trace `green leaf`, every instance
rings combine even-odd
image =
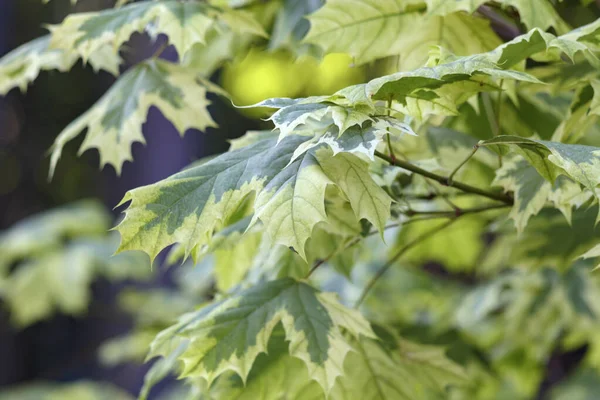
[[[111,164],[119,174],[123,163],[132,160],[131,147],[134,142],[145,143],[142,131],[142,126],[146,119],[148,111],[152,106],[158,107],[167,119],[172,122],[182,136],[187,129],[195,128],[201,130],[216,126],[206,108],[211,103],[206,99],[207,91],[214,91],[218,89],[197,80],[195,71],[161,60],[147,60],[136,65],[121,77],[91,108],[65,128],[56,139],[52,149],[50,169],[51,177],[65,145],[79,135],[84,129],[88,130],[79,150],[80,153],[92,148],[98,148],[101,166]]]
[[[174,0],[156,2],[145,1],[118,8],[70,15],[59,25],[50,26],[53,47],[77,52],[85,61],[105,45],[110,45],[116,54],[121,45],[129,39],[132,33],[147,30],[153,37],[163,33],[168,36],[170,43],[174,45],[181,59],[197,43],[205,44],[206,33],[220,21],[226,23],[229,28],[235,31],[250,34],[265,35],[264,31],[249,13],[238,10],[220,9],[201,2],[182,2]]]
[[[397,0],[353,0],[349,3],[343,0],[328,0],[324,6],[309,17],[311,28],[304,41],[318,45],[328,52],[349,53],[357,64],[363,64],[383,57],[398,56],[398,67],[403,70],[412,69],[423,65],[427,58],[428,49],[432,46],[443,46],[458,54],[466,55],[488,51],[501,43],[486,20],[463,14],[454,14],[443,17],[423,16],[423,5],[413,1]]]
[[[518,10],[521,20],[529,29],[537,27],[545,30],[551,27],[564,31],[568,29],[568,25],[560,18],[551,1],[545,0],[499,0],[497,1],[505,7],[512,6]],[[442,0],[425,0],[428,7],[428,13],[435,15],[444,15],[458,11],[466,11],[470,13],[474,12],[478,7],[486,3],[486,0],[456,0],[452,1]]]
[[[562,174],[567,176],[586,187],[593,193],[600,182],[600,148],[589,146],[573,144],[566,144],[535,139],[531,139],[514,136],[499,136],[492,139],[480,142],[480,144],[496,150],[496,146],[509,146],[522,156],[549,182],[554,183],[557,177]]]
[[[342,365],[351,346],[342,334],[341,327],[357,339],[360,335],[374,337],[370,327],[358,312],[344,308],[332,295],[320,293],[306,284],[290,279],[282,279],[261,284],[232,296],[199,311],[184,315],[177,324],[159,334],[152,345],[150,356],[167,356],[183,342],[187,346],[180,358],[184,363],[183,377],[206,379],[209,383],[228,370],[235,371],[245,382],[258,355],[266,351],[269,339],[276,325],[281,323],[285,332],[285,337],[289,343],[289,353],[294,357],[301,359],[307,367],[309,378],[318,382],[325,392],[329,392],[334,385],[337,377],[343,374]]]
[[[12,88],[17,87],[22,91],[26,90],[28,84],[35,80],[41,71],[50,70],[57,70],[63,72],[70,70],[77,61],[77,56],[67,51],[51,49],[49,46],[50,42],[50,35],[43,36],[25,44],[10,52],[0,59],[0,95],[6,95]],[[90,63],[95,70],[103,69],[116,75],[118,74],[118,68],[120,61],[118,56],[108,54],[105,46],[100,48],[98,53],[89,59]]]
[[[522,158],[515,158],[504,162],[502,167],[496,171],[496,177],[493,184],[501,186],[507,191],[514,192],[515,203],[509,216],[514,220],[518,232],[522,232],[525,228],[530,217],[538,214],[549,200],[553,201],[555,207],[560,209],[570,222],[572,206],[577,205],[577,199],[581,194],[581,189],[578,184],[563,176],[553,183],[549,182],[542,177],[535,168]]]
[[[161,250],[174,243],[181,243],[187,256],[196,248],[206,244],[215,231],[220,230],[246,200],[249,195],[259,192],[276,176],[283,171],[288,163],[295,148],[307,138],[296,136],[291,136],[276,144],[276,138],[269,138],[224,154],[198,166],[183,171],[157,183],[132,190],[127,193],[122,202],[131,201],[124,220],[117,227],[122,239],[119,250],[140,249],[148,253],[153,260]]]

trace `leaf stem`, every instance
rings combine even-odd
[[[448,177],[448,185],[451,186],[455,175],[475,154],[479,148],[479,144],[477,144],[473,146],[473,150],[471,152],[451,173]]]
[[[408,243],[403,247],[386,262],[369,281],[354,306],[354,308],[358,308],[365,299],[370,291],[377,282],[394,264],[399,258],[419,243],[441,231],[449,226],[457,220],[457,218],[453,218],[448,221],[429,230],[420,235]]]
[[[169,45],[168,39],[158,47],[151,57],[153,59],[159,58]]]
[[[421,168],[409,162],[398,159],[394,160],[390,157],[378,151],[375,151],[375,155],[393,165],[410,171],[436,181],[443,185],[455,188],[462,191],[479,195],[490,199],[495,200],[511,205],[513,204],[514,200],[510,197],[502,193],[488,191],[456,181],[448,182],[448,178],[431,172]]]
[[[386,137],[387,135],[387,144],[390,156],[394,161],[396,158],[392,145],[391,140],[391,135],[389,131],[388,131]],[[387,102],[387,116],[391,116],[392,104],[392,97],[391,94]]]

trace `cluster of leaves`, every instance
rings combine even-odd
[[[125,308],[140,309],[135,332],[108,344],[101,353],[108,363],[139,358],[152,337],[149,358],[159,357],[148,373],[140,398],[146,398],[155,383],[174,372],[190,387],[189,398],[241,399],[320,398],[427,399],[437,398],[508,399],[535,397],[543,380],[547,362],[556,350],[588,347],[582,369],[555,392],[557,398],[567,398],[582,379],[599,383],[597,300],[599,287],[587,258],[600,257],[599,209],[600,157],[597,120],[600,113],[600,19],[572,30],[549,1],[329,0],[309,17],[309,31],[301,18],[316,6],[285,0],[277,15],[270,44],[314,53],[341,52],[352,54],[356,64],[378,63],[390,73],[322,97],[268,99],[254,106],[273,109],[273,131],[250,132],[232,143],[229,152],[198,163],[162,181],[128,191],[120,205],[129,204],[117,229],[122,239],[118,251],[141,250],[154,259],[170,246],[170,262],[190,258],[206,267],[206,276],[189,275],[184,281],[204,281],[199,289],[125,295]],[[87,129],[81,149],[98,148],[102,165],[109,163],[118,171],[131,157],[131,143],[144,140],[141,127],[151,106],[157,106],[182,134],[187,129],[215,126],[207,110],[207,92],[227,95],[205,78],[235,51],[229,44],[241,35],[263,38],[267,30],[246,7],[258,13],[269,5],[245,1],[143,1],[100,12],[76,14],[50,29],[50,37],[27,44],[0,60],[0,92],[27,85],[41,69],[68,70],[79,58],[97,68],[118,72],[119,49],[135,31],[166,35],[179,54],[178,64],[160,60],[157,55],[128,69],[98,103],[59,134],[51,153],[51,174],[66,143]],[[503,42],[484,17],[506,19],[511,32],[529,31]],[[33,250],[27,249],[4,262],[8,266]],[[69,237],[68,227],[44,237]],[[10,303],[13,284],[0,286]],[[212,59],[210,63],[197,69],[198,61]],[[448,346],[449,355],[431,343]],[[44,260],[44,269],[58,270]]]
[[[113,217],[96,201],[82,201],[22,220],[10,229],[0,235],[0,297],[8,308],[15,323],[22,327],[50,317],[57,311],[65,314],[78,315],[85,313],[91,298],[91,283],[99,277],[115,280],[134,279],[144,279],[150,276],[149,263],[142,253],[131,252],[111,257],[117,246],[118,238],[106,234]]]
[[[0,399],[4,400],[27,399],[52,400],[79,400],[83,399],[90,400],[131,400],[132,398],[128,393],[122,390],[105,383],[100,383],[88,381],[80,381],[80,382],[68,384],[61,384],[46,382],[39,382],[16,387],[0,391]]]

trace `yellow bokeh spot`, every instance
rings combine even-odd
[[[306,91],[310,95],[327,95],[332,94],[339,90],[352,85],[365,82],[366,74],[364,68],[353,66],[352,58],[348,54],[340,53],[332,53],[325,56],[323,60],[316,69],[313,79],[310,80]]]

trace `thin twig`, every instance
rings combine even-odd
[[[479,148],[479,144],[478,146],[477,144],[473,146],[473,150],[472,151],[451,173],[448,178],[448,182],[450,186],[453,182],[453,178],[458,171],[473,157]]]
[[[494,210],[510,207],[510,204],[494,204],[490,205],[466,209],[461,209],[459,215],[474,214]],[[410,210],[404,213],[404,214],[408,216],[422,215],[435,216],[433,215],[448,217],[452,217],[457,216],[457,213],[452,211],[441,211],[437,210],[433,211],[424,211]]]
[[[448,178],[431,172],[421,168],[409,162],[397,159],[393,160],[388,156],[376,150],[375,155],[391,164],[436,181],[443,185],[455,188],[464,192],[472,193],[508,204],[512,205],[514,201],[512,198],[502,193],[488,191],[456,181],[449,183]]]
[[[440,225],[425,232],[414,239],[404,246],[385,263],[370,280],[362,292],[361,295],[353,307],[358,308],[367,296],[370,291],[377,282],[394,264],[401,256],[418,244],[434,235],[449,226],[457,220],[457,218],[453,218],[448,221]]]
[[[376,230],[368,233],[364,236],[359,236],[354,238],[350,241],[342,248],[338,248],[333,251],[324,258],[317,261],[314,264],[305,277],[305,279],[309,278],[315,270],[316,270],[322,265],[327,262],[336,255],[340,252],[348,249],[359,243],[363,238],[377,234],[380,232]],[[410,221],[406,221],[402,222],[394,223],[388,225],[384,227],[384,230],[390,229],[404,224]]]

